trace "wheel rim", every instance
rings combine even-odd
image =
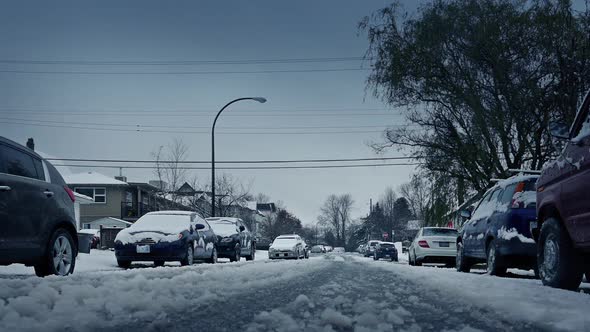
[[[554,272],[557,268],[558,262],[559,247],[553,235],[549,235],[546,239],[545,244],[543,250],[543,259],[542,266],[541,270],[543,275],[550,277],[553,276]]]
[[[240,255],[239,250],[236,250],[235,256],[235,260],[237,263],[240,259]]]
[[[64,235],[60,235],[54,242],[53,251],[53,263],[55,272],[59,275],[64,275],[69,274],[73,259],[73,253],[72,248],[70,242]]]
[[[458,246],[458,252],[456,256],[456,264],[459,268],[461,266],[463,251],[463,247],[460,243]]]

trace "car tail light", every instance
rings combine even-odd
[[[76,199],[75,196],[74,192],[67,186],[64,186],[64,189],[73,203],[74,203]]]
[[[422,240],[421,239],[418,243],[419,246],[425,248],[429,248],[429,246],[427,242],[428,241]]]

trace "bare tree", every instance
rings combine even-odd
[[[158,149],[151,152],[151,155],[155,162],[155,166],[154,173],[157,177],[158,181],[158,184],[160,192],[164,192],[166,189],[164,185],[164,171],[162,161],[163,150],[164,146],[159,146],[159,148]]]
[[[319,223],[329,226],[333,230],[336,235],[336,242],[345,245],[346,239],[346,228],[351,219],[350,214],[354,203],[351,195],[349,194],[338,195],[332,194],[326,200],[320,210],[321,214],[318,218]]]
[[[354,202],[351,195],[347,193],[342,195],[338,198],[339,204],[339,209],[340,221],[342,225],[341,228],[341,237],[344,245],[346,245],[346,236],[347,224],[351,222],[351,217],[350,215],[352,208]]]
[[[239,180],[228,174],[222,174],[222,176],[216,178],[216,187],[218,195],[216,198],[220,203],[218,207],[220,215],[224,216],[237,215],[239,213],[236,209],[236,205],[243,206],[247,201],[252,200],[252,196],[250,192],[252,185],[252,180],[245,184]]]
[[[422,176],[418,174],[414,174],[410,182],[400,185],[399,190],[400,194],[407,199],[410,209],[415,217],[422,220],[424,219],[426,210],[428,206],[430,199],[430,186],[429,182]]]
[[[400,226],[395,217],[396,216],[395,209],[395,203],[398,197],[392,187],[387,187],[381,199],[381,208],[382,208],[386,223],[389,226],[387,232],[395,229],[399,229],[401,225]]]
[[[174,139],[173,142],[168,145],[167,158],[168,159],[165,163],[165,176],[171,192],[173,201],[177,201],[177,196],[175,193],[179,188],[185,182],[186,178],[187,170],[182,167],[182,162],[186,160],[188,149],[187,145],[181,139]]]

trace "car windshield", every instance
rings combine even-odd
[[[425,236],[457,236],[457,230],[453,229],[443,228],[425,228],[422,235]]]
[[[297,242],[298,241],[294,238],[278,238],[273,242],[273,246],[278,246],[295,245]]]
[[[224,221],[209,221],[209,224],[215,234],[219,236],[223,236],[224,237],[233,235],[238,233],[238,231],[235,224],[230,222]]]
[[[190,226],[190,215],[159,214],[153,215],[149,214],[142,217],[129,227],[129,231],[133,233],[138,232],[150,231],[161,232],[170,234],[179,233],[185,230],[188,230]]]

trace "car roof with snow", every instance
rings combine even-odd
[[[242,221],[240,218],[230,217],[211,217],[205,219],[209,222],[226,222],[235,224]]]
[[[197,213],[193,211],[169,210],[165,210],[167,211],[162,211],[150,212],[147,214],[152,215],[192,215]]]
[[[511,184],[520,182],[524,182],[530,180],[535,180],[539,178],[539,174],[520,174],[518,175],[512,176],[508,178],[498,180],[497,182],[492,188],[502,187],[503,188]]]

